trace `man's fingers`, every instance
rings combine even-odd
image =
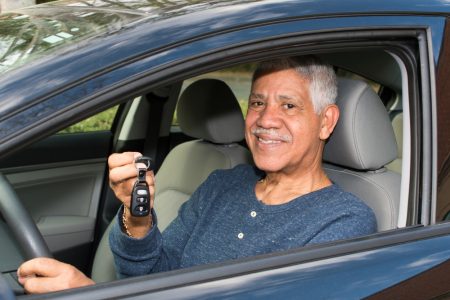
[[[108,158],[109,170],[109,178],[112,185],[116,185],[121,183],[129,179],[137,177],[137,167],[145,168],[147,166],[142,163],[135,164],[135,158],[142,156],[139,152],[126,152],[124,153],[117,154],[113,154]]]
[[[123,153],[116,153],[112,154],[109,156],[108,161],[109,169],[111,169],[129,164],[135,163],[134,162],[137,157],[143,156],[142,155],[142,154],[138,152],[125,152]]]
[[[52,277],[28,277],[30,278],[26,278],[22,284],[26,292],[32,294],[38,294],[51,292],[65,289],[70,288],[66,283],[62,282],[57,282],[55,285],[55,279]]]
[[[74,267],[69,265],[65,265],[64,269],[61,269],[58,276],[52,277],[28,277],[22,278],[22,284],[26,292],[34,294],[45,293],[57,291],[85,286],[94,284],[94,282]]]
[[[78,287],[94,284],[94,282],[73,266],[65,263],[60,262],[54,259],[46,258],[37,258],[26,262],[21,265],[17,272],[19,281],[23,285],[26,292],[31,293],[43,293]]]
[[[132,178],[136,178],[137,176],[137,171],[136,167],[132,164],[128,164],[126,165],[117,167],[110,169],[109,174],[109,178],[112,184],[115,185],[125,181]]]
[[[141,156],[141,154],[137,152],[124,152],[126,153],[113,154],[108,158],[109,170],[109,180],[110,186],[116,196],[126,207],[130,208],[130,203],[132,191],[138,176],[138,172],[137,167],[146,167],[146,165],[142,163],[136,166],[135,161],[136,158]],[[149,186],[150,192],[150,204],[152,208],[155,192],[154,186],[155,182],[153,170],[149,170],[146,174],[146,181]]]
[[[17,275],[25,278],[31,276],[36,276],[34,275],[40,276],[53,277],[59,275],[59,269],[65,264],[58,261],[54,259],[41,257],[42,258],[36,258],[28,261],[22,264],[18,270]]]

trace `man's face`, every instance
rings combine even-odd
[[[323,142],[320,138],[321,116],[317,115],[314,111],[309,90],[309,82],[291,68],[287,70],[277,71],[263,75],[254,81],[249,99],[248,113],[246,119],[246,140],[251,151],[257,167],[267,172],[307,172],[321,162]]]

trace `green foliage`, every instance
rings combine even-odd
[[[246,64],[242,64],[227,68],[226,70],[229,72],[236,72],[253,73],[257,65],[257,63],[248,63]]]
[[[71,126],[66,128],[59,132],[61,134],[68,133],[87,132],[107,130],[110,130],[116,114],[118,107],[118,105],[91,117],[84,120]]]
[[[247,113],[248,107],[248,100],[246,99],[238,99],[239,104],[241,108],[242,112],[244,116],[245,118]]]

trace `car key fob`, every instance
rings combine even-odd
[[[132,191],[131,200],[130,210],[132,216],[143,217],[149,215],[150,211],[150,194],[148,185],[146,181],[146,173],[151,167],[151,159],[144,156],[142,156],[135,159],[135,163],[137,170],[138,175]],[[142,165],[143,163],[145,166],[144,168]]]

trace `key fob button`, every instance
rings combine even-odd
[[[144,206],[140,205],[136,207],[136,211],[139,213],[145,213],[147,210]]]
[[[137,195],[147,195],[147,191],[143,189],[139,189],[138,191],[137,189]]]

